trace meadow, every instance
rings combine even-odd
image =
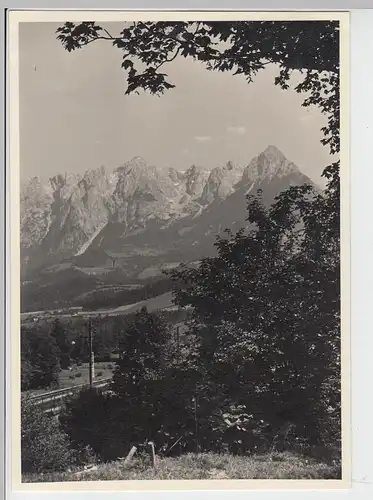
[[[79,365],[73,364],[70,369],[64,369],[60,371],[59,378],[59,385],[57,389],[66,389],[77,386],[89,384],[89,363],[83,363]],[[102,379],[106,379],[111,377],[115,368],[115,359],[111,362],[99,362],[95,363],[95,373],[94,380],[97,381]],[[41,388],[22,392],[25,394],[33,395],[42,394],[54,390],[53,386],[48,388]]]
[[[79,366],[76,364],[72,365],[71,369],[61,370],[59,380],[61,389],[72,387],[76,385],[87,384],[89,383],[89,363],[84,363]],[[96,362],[95,365],[95,380],[103,379],[111,377],[115,366],[115,362]]]
[[[283,453],[268,453],[263,455],[243,456],[236,456],[228,454],[202,453],[198,455],[191,453],[177,457],[158,458],[155,467],[153,467],[148,456],[136,457],[127,467],[122,460],[95,466],[90,470],[78,469],[65,472],[57,472],[33,474],[25,474],[22,482],[44,482],[132,480],[203,480],[226,479],[320,479],[340,479],[341,470],[339,464],[327,464],[308,457],[292,453],[287,452]]]

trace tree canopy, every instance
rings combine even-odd
[[[43,331],[36,327],[28,329],[22,328],[21,331],[21,386],[22,390],[38,389],[58,385],[59,381],[59,373],[60,369],[59,358],[59,351],[54,338],[49,335],[45,335]]]
[[[192,58],[205,64],[208,70],[230,71],[235,75],[244,75],[248,82],[252,81],[255,75],[269,64],[276,64],[279,70],[274,83],[284,89],[288,89],[292,85],[295,91],[305,95],[303,106],[317,105],[327,117],[329,123],[321,129],[324,135],[322,143],[328,146],[332,155],[338,153],[340,148],[339,130],[340,126],[339,33],[339,23],[335,21],[203,21],[199,22],[139,22],[127,23],[119,34],[115,35],[95,22],[83,22],[78,24],[67,22],[57,29],[57,37],[69,52],[101,40],[107,41],[123,52],[122,68],[127,72],[127,83],[126,94],[131,94],[142,90],[158,95],[175,87],[165,72],[165,66],[179,56]],[[324,169],[323,175],[330,181],[338,179],[338,161]],[[292,84],[291,76],[296,71],[300,77],[296,84]]]

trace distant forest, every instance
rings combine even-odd
[[[115,308],[149,299],[173,290],[178,290],[178,284],[173,283],[171,279],[166,276],[148,279],[135,284],[131,289],[129,284],[124,290],[120,280],[116,283],[109,286],[107,277],[103,280],[93,276],[86,275],[79,271],[72,269],[68,269],[53,275],[53,280],[49,283],[39,282],[25,284],[21,289],[22,312],[28,312],[81,306],[85,310],[95,310],[107,308]]]

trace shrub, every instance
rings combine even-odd
[[[80,378],[82,375],[82,373],[81,372],[77,372],[75,375],[76,378]]]
[[[98,371],[97,373],[97,377],[101,377],[103,375],[103,371]]]
[[[79,449],[83,449],[88,446],[96,456],[105,461],[113,460],[128,453],[131,446],[130,438],[123,430],[125,424],[118,408],[116,399],[109,395],[103,394],[100,390],[93,388],[88,388],[83,390],[73,398],[67,402],[64,412],[60,416],[60,421],[63,429],[68,435],[74,448]]]
[[[76,456],[66,433],[62,431],[57,420],[46,415],[43,411],[40,406],[33,404],[29,399],[23,399],[21,409],[21,438],[22,460],[22,473],[29,472],[42,472],[63,470],[76,463]]]
[[[89,465],[97,463],[101,462],[100,461],[98,455],[95,453],[91,446],[87,445],[88,446],[83,446],[79,447],[75,450],[76,452],[77,462],[81,465]]]

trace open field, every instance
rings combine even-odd
[[[89,364],[85,363],[80,366],[73,365],[71,372],[69,369],[63,370],[60,373],[60,388],[62,389],[72,387],[76,385],[85,384],[89,384]],[[111,362],[99,362],[95,363],[95,380],[98,380],[111,377],[115,366],[115,361]]]
[[[89,363],[85,363],[80,366],[74,365],[71,371],[68,369],[60,371],[60,383],[58,389],[65,389],[84,384],[89,384]],[[98,381],[99,380],[111,377],[115,366],[115,360],[108,362],[99,362],[95,363],[95,376],[94,380]],[[52,388],[49,389],[43,388],[38,390],[26,391],[29,395],[43,394],[54,389]]]
[[[303,456],[289,453],[275,453],[248,457],[234,456],[226,454],[222,455],[211,453],[203,453],[198,455],[194,454],[189,454],[174,458],[164,458],[158,460],[156,468],[152,467],[148,458],[136,458],[127,468],[122,461],[99,465],[94,470],[46,473],[42,474],[25,474],[22,482],[55,482],[78,481],[127,480],[180,480],[233,479],[340,479],[340,468],[336,465],[329,465],[312,460]]]

